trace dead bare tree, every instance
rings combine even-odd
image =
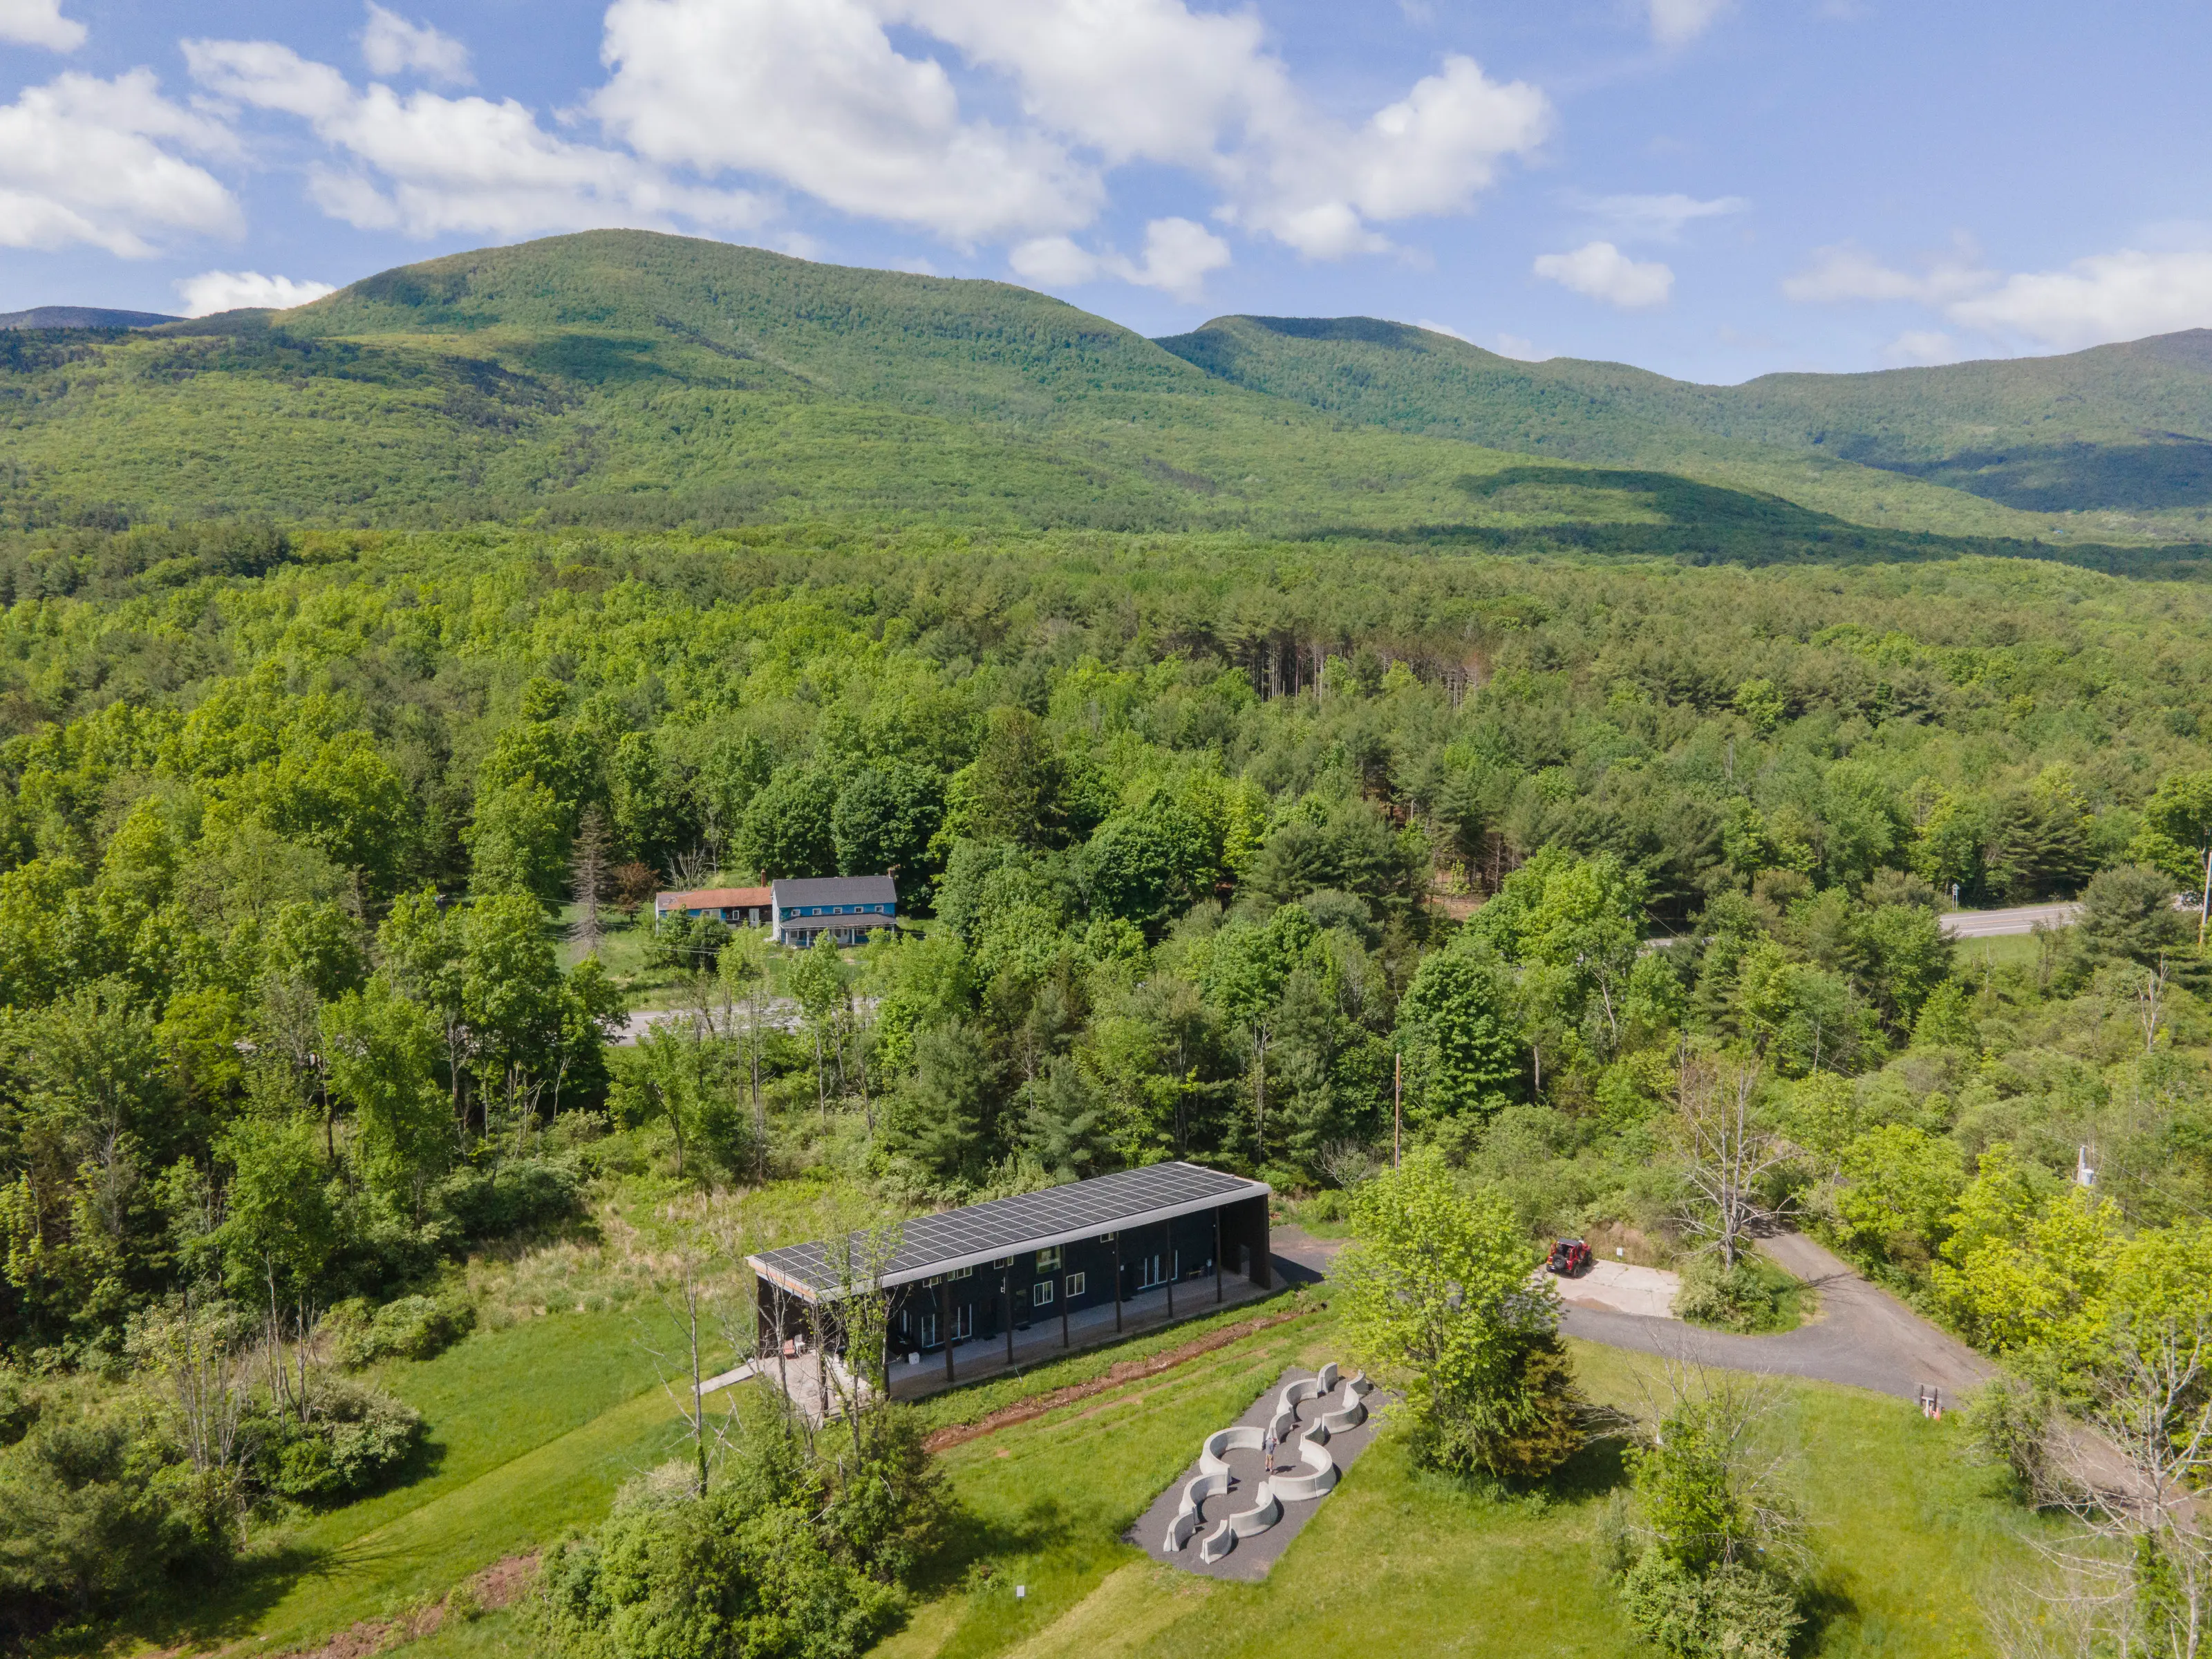
[[[1682,1175],[1690,1191],[1676,1218],[1686,1231],[1705,1241],[1702,1249],[1718,1251],[1724,1267],[1733,1269],[1756,1227],[1778,1214],[1761,1200],[1760,1187],[1766,1177],[1790,1157],[1784,1143],[1759,1121],[1753,1109],[1760,1072],[1755,1062],[1719,1063],[1700,1055],[1686,1056],[1679,1072],[1677,1126]]]
[[[703,1497],[708,1488],[713,1449],[723,1441],[730,1426],[726,1416],[718,1421],[708,1401],[710,1355],[751,1353],[757,1346],[747,1313],[732,1310],[732,1263],[743,1256],[735,1222],[679,1204],[663,1212],[674,1237],[656,1303],[665,1322],[658,1328],[637,1318],[635,1342],[653,1361],[665,1393],[683,1418],[694,1464],[694,1491]]]
[[[840,1231],[824,1250],[836,1290],[810,1308],[823,1419],[839,1416],[848,1423],[856,1468],[864,1455],[868,1413],[886,1407],[889,1398],[888,1366],[889,1297],[883,1282],[902,1238],[896,1222]]]
[[[2043,1577],[1997,1600],[1990,1608],[1990,1627],[2004,1659],[2194,1659],[2212,1650],[2212,1522],[2200,1502],[2201,1489],[2212,1474],[2212,1328],[2202,1315],[2122,1328],[2108,1348],[2094,1382],[2094,1404],[2082,1428],[2053,1435],[2054,1498],[2078,1519],[2072,1536],[2041,1547]]]
[[[2136,992],[2137,1018],[2144,1039],[2144,1051],[2147,1054],[2154,1051],[2156,1037],[2164,1017],[2164,1005],[2169,975],[2168,962],[2162,952],[2154,970],[2145,969]]]
[[[167,1392],[177,1436],[197,1475],[210,1484],[214,1494],[235,1505],[242,1528],[245,1511],[240,1462],[240,1430],[251,1389],[242,1350],[246,1322],[234,1306],[190,1288],[133,1322],[127,1350],[140,1369],[156,1378]]]
[[[609,887],[608,837],[605,820],[597,806],[590,806],[582,814],[572,850],[570,869],[572,897],[579,913],[569,931],[586,955],[597,953],[604,934],[599,907]]]

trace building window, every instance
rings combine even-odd
[[[951,1271],[945,1276],[953,1281],[969,1278],[974,1274],[974,1268],[972,1265]]]
[[[1066,1275],[1066,1295],[1071,1300],[1085,1294],[1087,1284],[1087,1273],[1078,1272]]]
[[[1031,1304],[1038,1308],[1052,1304],[1054,1297],[1054,1286],[1050,1279],[1037,1281],[1031,1289]]]
[[[972,1304],[962,1304],[953,1310],[952,1333],[954,1340],[967,1340],[973,1336],[975,1326],[975,1310]]]
[[[1062,1253],[1060,1247],[1051,1247],[1037,1250],[1036,1259],[1036,1272],[1045,1273],[1055,1270],[1061,1265]]]

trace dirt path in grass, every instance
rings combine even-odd
[[[1568,1336],[1726,1368],[1800,1376],[1912,1398],[1925,1385],[1940,1389],[1948,1401],[1995,1373],[1991,1363],[1940,1330],[1810,1238],[1792,1232],[1760,1241],[1763,1251],[1818,1293],[1819,1312],[1796,1330],[1770,1335],[1736,1335],[1705,1330],[1677,1322],[1570,1305],[1562,1316],[1561,1328]]]
[[[1237,1322],[1152,1356],[1116,1363],[1104,1376],[1083,1383],[1071,1385],[995,1410],[971,1423],[951,1425],[934,1431],[924,1440],[925,1448],[934,1454],[1020,1422],[1030,1420],[1059,1407],[1165,1371],[1260,1332],[1306,1317],[1320,1311],[1325,1304]]]

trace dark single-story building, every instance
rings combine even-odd
[[[772,884],[773,938],[778,942],[800,950],[811,946],[819,933],[829,931],[838,945],[864,945],[877,928],[897,928],[896,882],[888,875],[782,879]]]
[[[908,1220],[888,1236],[863,1234],[787,1247],[747,1258],[758,1279],[760,1352],[770,1355],[781,1342],[807,1336],[836,1351],[844,1346],[835,1304],[852,1295],[880,1290],[887,1300],[886,1348],[891,1355],[940,1352],[951,1342],[1000,1338],[1036,1322],[1123,1304],[1145,1293],[1194,1280],[1190,1310],[1218,1300],[1231,1273],[1270,1289],[1268,1188],[1266,1183],[1184,1162],[1170,1161]],[[868,1254],[889,1249],[888,1259],[871,1263]]]

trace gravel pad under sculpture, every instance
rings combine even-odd
[[[1170,1486],[1125,1538],[1158,1560],[1208,1577],[1249,1581],[1261,1579],[1351,1463],[1372,1440],[1379,1426],[1372,1407],[1381,1401],[1363,1375],[1344,1379],[1332,1363],[1319,1373],[1289,1368],[1236,1424],[1206,1437],[1199,1460]],[[1270,1426],[1278,1433],[1277,1474],[1267,1475],[1261,1448]]]

